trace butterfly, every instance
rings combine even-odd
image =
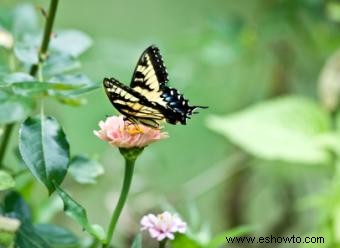
[[[154,128],[159,128],[161,122],[165,121],[171,124],[186,124],[187,119],[190,119],[191,115],[198,113],[195,109],[202,108],[208,108],[203,106],[190,106],[187,99],[176,89],[168,87],[168,74],[159,50],[156,46],[152,45],[145,50],[139,59],[131,80],[130,88],[114,78],[104,78],[103,83],[107,96],[112,104],[125,118],[133,123],[139,123]]]

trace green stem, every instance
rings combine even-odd
[[[109,247],[117,222],[124,206],[127,198],[132,180],[134,169],[135,159],[130,159],[126,157],[125,158],[125,171],[122,190],[121,191],[117,205],[112,215],[108,231],[107,233],[106,244],[103,245],[103,248],[105,248]]]
[[[159,243],[159,248],[165,248],[166,246],[167,239],[165,239],[160,242]]]
[[[33,76],[35,76],[37,72],[39,67],[39,63],[42,64],[45,60],[47,56],[47,52],[51,36],[53,24],[54,24],[55,17],[59,0],[51,0],[51,2],[48,13],[45,27],[44,32],[43,38],[39,52],[39,62],[31,67],[30,74]]]
[[[34,65],[33,64],[30,70],[30,75],[34,77],[36,76],[39,66],[39,64],[41,65],[44,61],[46,59],[46,55],[48,48],[52,31],[52,29],[55,17],[58,4],[59,0],[51,0],[51,5],[50,3],[49,11],[46,22],[42,41],[40,50],[38,55],[39,59],[39,63]],[[15,123],[10,123],[5,126],[4,131],[4,136],[0,144],[0,168],[2,165],[3,161],[8,143]]]
[[[14,126],[14,123],[10,123],[12,124],[7,124],[4,129],[4,132],[1,144],[0,145],[0,168],[3,167],[3,162],[7,147],[9,142],[10,136]]]

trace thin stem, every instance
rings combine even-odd
[[[125,171],[122,189],[119,198],[118,202],[111,218],[110,225],[107,233],[106,244],[103,245],[103,248],[105,248],[109,247],[111,241],[114,233],[114,231],[120,215],[125,204],[132,180],[134,169],[135,159],[129,159],[125,158]]]
[[[10,123],[12,124],[7,124],[4,129],[4,132],[1,144],[0,145],[0,168],[3,167],[3,162],[6,151],[7,146],[8,148],[9,139],[10,141],[10,136],[14,126],[14,123]]]
[[[165,248],[166,246],[167,239],[165,239],[159,242],[159,248]]]
[[[52,29],[56,13],[59,0],[51,0],[51,2],[48,13],[45,27],[44,32],[43,38],[40,49],[38,59],[39,57],[39,62],[31,67],[30,74],[33,76],[35,76],[37,72],[39,67],[39,63],[43,63],[46,58],[47,54],[46,55],[51,37]]]
[[[38,56],[39,60],[38,64],[32,65],[31,69],[30,70],[30,75],[34,77],[36,76],[39,66],[43,63],[46,58],[46,55],[48,48],[52,31],[52,29],[55,17],[58,4],[59,0],[51,0],[51,5],[50,3],[49,11],[46,22],[42,41],[40,50]],[[1,168],[6,151],[13,128],[15,124],[16,123],[10,123],[5,126],[4,131],[4,136],[0,144],[0,168]]]

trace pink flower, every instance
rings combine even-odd
[[[94,134],[101,139],[108,142],[113,146],[120,148],[128,148],[139,147],[141,148],[146,146],[151,143],[168,137],[167,133],[159,131],[161,129],[155,129],[139,124],[131,123],[130,121],[124,120],[124,116],[112,116],[103,121],[99,121],[100,131],[94,131]]]
[[[178,232],[181,233],[185,233],[187,226],[187,224],[180,219],[177,215],[172,215],[168,212],[163,212],[163,213],[156,216],[153,214],[149,214],[145,216],[141,219],[141,226],[142,224],[141,230],[148,230],[150,234],[151,237],[156,239],[159,241],[161,241],[167,238],[173,240],[174,238],[174,233]]]

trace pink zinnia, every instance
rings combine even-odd
[[[148,230],[150,234],[151,237],[156,239],[159,241],[161,241],[167,238],[173,240],[174,238],[174,233],[178,232],[181,233],[185,233],[187,226],[187,224],[180,219],[177,215],[173,215],[168,212],[163,212],[163,213],[156,216],[153,214],[149,214],[143,217],[140,222],[142,226],[141,230]]]
[[[100,130],[94,132],[95,135],[101,139],[108,142],[113,146],[120,148],[128,148],[139,147],[141,148],[146,146],[151,143],[168,137],[167,133],[159,131],[161,129],[154,129],[141,124],[136,124],[124,119],[124,116],[112,116],[103,121],[99,121]]]

